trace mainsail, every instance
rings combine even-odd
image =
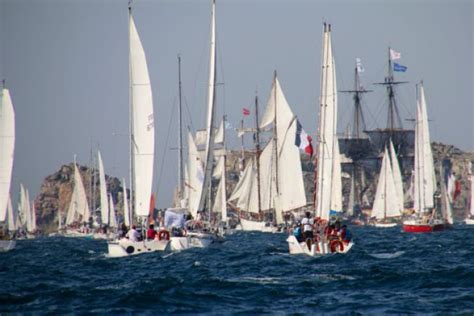
[[[90,212],[85,191],[79,170],[78,169],[76,163],[74,163],[74,186],[68,211],[66,221],[66,225],[70,225],[81,217],[81,222],[87,222],[90,216]]]
[[[194,141],[192,133],[188,131],[188,149],[187,172],[188,178],[185,184],[188,194],[188,208],[194,218],[196,218],[202,191],[203,189],[203,185],[204,173],[199,153]]]
[[[130,116],[131,114],[131,148],[132,170],[132,183],[134,192],[133,209],[136,215],[143,217],[147,216],[149,211],[149,206],[152,189],[154,154],[154,119],[152,94],[145,53],[132,16],[130,8],[129,20],[130,50],[130,79],[131,101]]]
[[[6,218],[7,208],[10,194],[11,180],[13,165],[14,154],[15,136],[15,114],[11,98],[8,89],[3,88],[1,93],[0,106],[0,221],[4,221]]]
[[[418,86],[418,94],[416,120],[415,135],[415,170],[414,181],[415,185],[414,204],[414,208],[418,214],[420,214],[434,207],[434,192],[436,187],[434,173],[434,166],[429,133],[428,118],[425,99],[423,86],[422,83]]]
[[[322,52],[321,90],[320,99],[319,124],[319,140],[317,166],[316,193],[316,216],[320,217],[327,220],[331,209],[336,208],[338,212],[343,203],[339,201],[340,193],[332,190],[334,189],[338,190],[343,186],[333,182],[341,181],[340,176],[340,168],[338,177],[338,165],[334,162],[338,160],[339,151],[336,132],[337,130],[337,91],[335,73],[335,63],[332,50],[331,37],[331,26],[324,24]]]
[[[108,219],[109,227],[112,228],[116,228],[118,227],[116,218],[114,202],[113,201],[112,195],[109,195],[109,221]]]
[[[397,197],[398,209],[401,215],[404,209],[404,199],[403,186],[402,177],[397,157],[392,141],[390,140],[389,144],[390,150],[391,164]]]
[[[100,200],[101,216],[101,220],[103,225],[107,225],[109,222],[108,213],[109,213],[107,197],[107,191],[104,167],[101,155],[99,150],[98,155],[99,172],[100,188]]]
[[[385,148],[378,182],[373,206],[372,211],[372,216],[378,219],[385,219],[389,217],[400,216],[399,201],[396,192],[395,182],[389,155],[387,148]]]

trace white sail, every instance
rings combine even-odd
[[[189,181],[185,185],[189,188],[188,208],[194,218],[196,218],[200,200],[203,187],[204,171],[203,172],[202,162],[197,148],[194,142],[193,136],[190,131],[188,134],[188,157],[187,166]]]
[[[33,217],[32,214],[32,210],[30,202],[29,190],[27,188],[25,191],[25,199],[24,203],[25,207],[26,223],[27,229],[29,232],[33,232],[34,231],[34,227],[32,221]]]
[[[6,217],[8,202],[10,194],[11,180],[14,156],[15,136],[15,114],[11,98],[8,89],[3,88],[1,93],[0,106],[0,221],[4,221]]]
[[[401,214],[404,210],[404,200],[403,185],[401,172],[398,159],[392,142],[390,139],[390,146],[389,144],[390,150],[391,164],[393,173],[393,177],[395,184],[396,191],[398,204],[398,209]]]
[[[108,213],[109,215],[107,196],[107,191],[105,175],[104,167],[102,158],[99,150],[98,152],[99,176],[100,186],[100,200],[101,216],[101,220],[103,225],[107,225],[109,222]]]
[[[382,160],[382,164],[381,168],[374,202],[372,210],[372,216],[378,219],[384,219],[389,217],[400,216],[399,203],[398,198],[396,192],[395,184],[388,151],[385,147],[384,155]]]
[[[148,215],[152,188],[154,155],[154,119],[152,94],[145,53],[132,16],[130,13],[130,74],[132,134],[131,140],[133,173],[134,204],[133,209],[136,215],[144,217]]]
[[[30,210],[31,210],[30,215],[30,223],[28,231],[31,232],[35,232],[37,228],[36,213],[35,204],[34,200],[32,200]]]
[[[275,203],[275,210],[279,212],[287,211],[302,207],[306,205],[306,200],[299,149],[295,144],[297,124],[297,120],[288,103],[280,85],[278,78],[275,76],[270,95],[263,117],[260,127],[264,128],[272,123],[276,124],[275,134],[277,147],[270,152],[278,157],[273,156],[270,165],[273,168],[277,167],[274,172],[266,173],[268,169],[268,161],[265,161],[265,157],[261,158],[260,167],[266,170],[261,173],[261,185],[264,178],[272,177],[277,177],[274,181],[276,195],[267,198],[277,201],[278,204]],[[271,193],[273,190],[265,191],[270,186],[262,185],[261,194],[267,192]],[[262,197],[262,209],[265,209],[267,205],[270,206],[271,201],[263,201]],[[278,219],[281,214],[277,214]]]
[[[342,190],[341,169],[340,154],[339,145],[337,137],[334,138],[333,163],[332,188],[331,205],[330,209],[338,212],[342,210]]]
[[[69,225],[76,221],[80,219],[83,222],[87,222],[90,216],[90,213],[85,191],[80,173],[75,162],[74,165],[74,186],[72,195],[67,214],[66,225]]]
[[[346,213],[348,216],[352,216],[354,215],[355,197],[355,176],[354,171],[351,177],[351,183],[349,197],[347,209]]]
[[[9,196],[7,207],[7,216],[8,230],[11,231],[16,231],[18,228],[17,217],[12,205],[11,199]]]
[[[113,200],[112,195],[109,195],[109,221],[108,219],[109,227],[112,228],[116,228],[118,227],[116,217],[115,210],[115,206]]]
[[[200,196],[198,208],[199,210],[203,210],[208,196],[208,190],[210,186],[212,173],[214,155],[213,154],[214,148],[215,126],[215,95],[216,73],[216,56],[215,33],[215,0],[213,0],[211,12],[211,28],[210,51],[209,73],[208,90],[207,115],[206,127],[207,135],[205,154],[205,162],[204,167],[205,169],[203,183],[200,192]],[[209,209],[212,206],[208,205]]]
[[[227,221],[227,212],[226,183],[225,156],[221,156],[218,160],[213,176],[214,178],[219,179],[219,183],[214,202],[213,207],[213,212],[221,214],[222,221]]]
[[[443,217],[446,221],[447,223],[452,225],[454,223],[453,218],[453,213],[452,209],[451,200],[449,197],[449,192],[448,192],[445,184],[444,181],[441,181],[441,187],[442,209],[441,207]]]
[[[127,191],[126,186],[125,179],[122,180],[123,186],[123,199],[124,217],[124,222],[127,227],[130,227],[132,217],[130,213],[130,210],[128,202]]]
[[[324,25],[322,52],[321,90],[320,97],[319,127],[318,166],[316,195],[317,199],[316,208],[316,216],[320,217],[323,219],[329,219],[329,212],[332,206],[338,206],[333,204],[332,200],[334,155],[336,146],[337,114],[337,91],[335,73],[335,64],[332,50],[330,26]]]
[[[256,168],[253,160],[246,165],[243,173],[229,198],[229,201],[233,201],[238,200],[235,204],[239,209],[245,211],[254,213],[258,213],[257,197],[253,198],[252,190],[254,190],[254,183],[256,187]]]
[[[20,182],[20,195],[18,205],[19,219],[20,217],[21,226],[25,227],[27,225],[27,221],[29,217],[28,206],[29,205],[27,202],[26,196],[26,192],[24,186]]]
[[[427,112],[423,86],[420,83],[418,96],[415,135],[415,200],[414,207],[417,213],[422,213],[434,207],[434,192],[436,188],[434,173],[434,168],[433,157],[431,148]]]

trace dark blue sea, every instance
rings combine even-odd
[[[428,234],[403,234],[400,228],[380,229],[365,227],[351,227],[356,244],[349,254],[318,258],[289,255],[284,234],[245,233],[241,232],[228,236],[224,242],[205,249],[193,249],[177,253],[154,253],[125,258],[106,258],[106,241],[68,238],[42,238],[17,242],[17,248],[9,253],[0,253],[0,313],[14,312],[59,314],[68,313],[86,313],[209,314],[327,314],[359,313],[364,314],[474,314],[474,227],[460,226],[448,231]]]

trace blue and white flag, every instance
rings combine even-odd
[[[405,72],[407,69],[407,67],[399,64],[398,63],[394,63],[393,66],[393,70],[397,72]]]

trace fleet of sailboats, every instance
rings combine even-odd
[[[58,211],[58,228],[67,237],[93,237],[107,240],[109,257],[120,257],[168,250],[177,251],[195,247],[205,248],[222,237],[221,227],[229,227],[230,212],[238,213],[240,229],[244,231],[276,232],[298,222],[300,211],[312,210],[316,221],[327,224],[343,211],[341,157],[337,129],[338,106],[336,70],[332,44],[331,25],[324,23],[321,64],[320,100],[314,179],[314,201],[307,202],[300,152],[294,141],[298,136],[298,119],[287,100],[275,71],[268,100],[260,121],[258,110],[258,96],[255,97],[255,128],[245,130],[254,134],[255,154],[247,162],[233,191],[228,195],[227,178],[227,150],[225,141],[226,117],[216,127],[216,2],[211,0],[210,46],[205,129],[194,133],[188,129],[187,138],[187,158],[184,152],[181,100],[181,60],[179,56],[179,122],[178,185],[173,208],[167,209],[156,239],[133,240],[118,235],[120,221],[117,217],[113,195],[108,192],[103,159],[98,151],[101,233],[91,231],[93,219],[79,167],[74,157],[72,193],[63,224],[62,212]],[[148,225],[153,180],[155,139],[153,97],[145,52],[129,5],[129,87],[130,205],[124,178],[123,183],[123,225],[130,228],[139,225],[144,233]],[[450,191],[445,182],[437,184],[430,138],[427,109],[423,84],[417,85],[414,158],[414,215],[403,221],[403,232],[430,232],[443,230],[454,223]],[[37,232],[35,203],[30,199],[28,190],[21,183],[17,211],[13,208],[10,195],[15,141],[15,115],[9,91],[3,85],[0,102],[0,221],[5,227],[0,243],[0,252],[14,249],[19,231],[23,231],[32,239]],[[393,140],[389,138],[384,147],[372,211],[375,227],[394,227],[405,212],[405,203],[402,172]],[[290,254],[317,256],[349,252],[355,243],[337,239],[337,246],[333,247],[334,239],[314,237],[309,244],[290,233],[287,239]],[[474,177],[469,172],[471,196],[470,214],[465,220],[465,224],[474,224]],[[355,200],[355,171],[351,176],[350,194],[347,215],[353,215]],[[385,83],[392,94],[393,75],[389,69],[390,80]],[[261,134],[268,135],[266,142],[261,142]]]

